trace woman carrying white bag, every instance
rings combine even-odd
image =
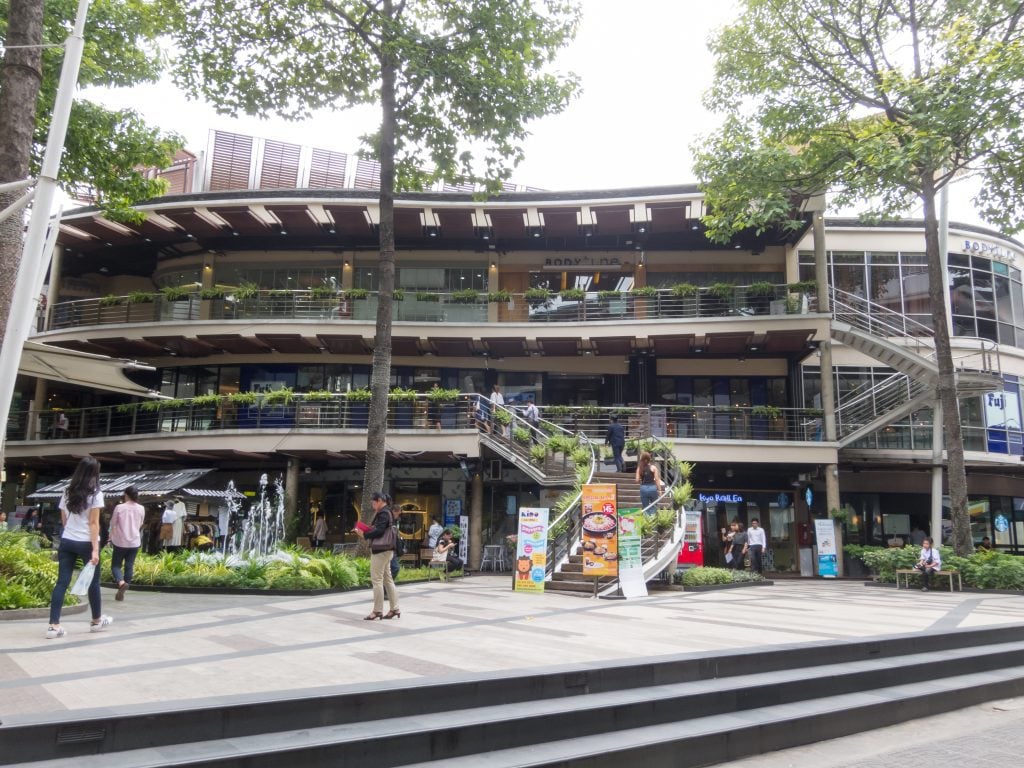
[[[81,560],[84,566],[93,565],[94,569],[88,588],[88,597],[92,618],[89,631],[96,632],[106,629],[113,620],[101,614],[100,570],[98,566],[100,553],[99,540],[100,525],[99,520],[104,501],[99,482],[100,465],[98,461],[89,455],[81,459],[60,502],[63,528],[58,551],[58,578],[51,597],[49,626],[46,633],[47,639],[56,639],[65,635],[60,619],[64,598],[77,562]]]

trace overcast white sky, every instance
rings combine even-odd
[[[689,149],[696,138],[713,130],[718,118],[702,109],[701,94],[711,84],[713,65],[706,43],[711,32],[732,19],[735,0],[628,0],[581,0],[585,15],[575,42],[560,56],[560,68],[576,72],[582,79],[583,94],[565,112],[531,124],[532,135],[526,145],[526,159],[512,175],[515,182],[551,190],[618,188],[694,182]],[[358,150],[358,136],[374,129],[379,119],[377,109],[323,113],[300,125],[281,120],[234,119],[219,115],[208,105],[191,101],[167,82],[155,87],[87,94],[115,107],[133,107],[154,123],[183,135],[191,151],[205,150],[209,129],[220,129],[349,152]],[[969,202],[969,194],[955,189],[951,203],[951,219],[967,223],[981,223]],[[921,216],[919,209],[908,215]]]

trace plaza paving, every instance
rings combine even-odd
[[[88,633],[88,613],[64,617],[68,635],[62,640],[44,640],[45,619],[0,622],[0,716],[36,719],[48,714],[101,707],[155,709],[210,697],[299,694],[319,687],[374,684],[399,685],[408,680],[538,669],[555,664],[604,664],[612,661],[690,653],[728,653],[732,649],[1010,624],[1024,625],[1024,596],[896,590],[851,582],[784,580],[772,586],[698,593],[656,592],[647,598],[623,601],[594,600],[556,594],[536,595],[512,593],[508,575],[476,575],[446,583],[412,584],[401,586],[401,620],[368,622],[361,619],[370,609],[369,591],[306,597],[204,596],[134,591],[121,603],[113,602],[113,591],[104,590],[104,610],[116,619],[108,633]],[[758,759],[762,768],[790,765],[869,765],[837,745],[833,758],[800,750],[826,749],[827,742]],[[1024,723],[1024,705],[980,710],[991,714],[963,733],[984,730],[982,723]],[[865,735],[834,741],[838,744],[862,737],[878,751],[915,743],[908,737],[882,743]],[[990,739],[967,749],[980,756],[984,746],[1005,755],[1008,742]],[[925,733],[931,720],[896,726],[904,735]],[[965,718],[969,710],[942,718]]]

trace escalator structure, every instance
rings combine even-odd
[[[935,356],[933,329],[883,306],[837,289],[832,289],[833,321],[831,325],[831,339],[877,360],[895,371],[890,377],[845,395],[836,412],[837,438],[840,448],[847,447],[877,431],[937,401],[939,371]],[[957,336],[957,358],[954,362],[958,398],[975,396],[1003,389],[998,345],[990,340]]]

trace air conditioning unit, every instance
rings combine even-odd
[[[493,459],[488,462],[487,467],[487,472],[486,476],[488,480],[499,481],[502,479],[503,463],[500,459]]]

